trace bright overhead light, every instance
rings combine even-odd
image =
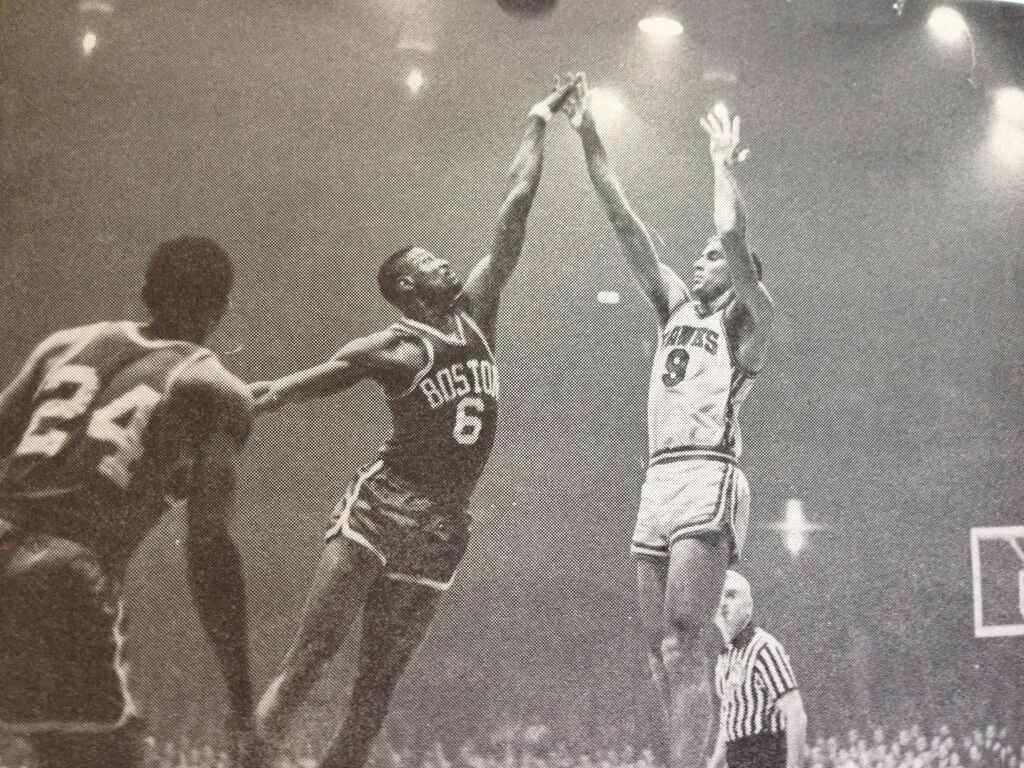
[[[614,91],[600,87],[590,88],[590,97],[591,101],[590,108],[599,124],[606,126],[614,125],[620,121],[625,111],[625,105],[620,96]]]
[[[405,81],[405,83],[411,93],[415,95],[419,93],[425,83],[425,78],[422,72],[419,68],[412,68],[409,73]]]
[[[599,303],[609,305],[619,304],[620,300],[620,294],[618,291],[606,290],[602,290],[597,293],[597,299]]]
[[[639,21],[638,26],[641,31],[650,36],[657,39],[666,39],[676,37],[682,34],[683,30],[682,24],[673,18],[664,16],[649,16]]]
[[[934,9],[928,19],[928,27],[937,40],[948,45],[954,45],[960,42],[965,36],[969,35],[969,30],[966,20],[958,11],[948,6],[939,6]]]
[[[1004,120],[998,120],[992,128],[990,136],[990,148],[1000,161],[1016,167],[1024,161],[1024,128]]]
[[[782,533],[784,544],[794,559],[807,546],[808,540],[807,534],[823,529],[822,525],[809,522],[804,513],[803,500],[792,498],[786,501],[783,521],[771,526]]]
[[[98,42],[97,35],[91,31],[85,33],[82,38],[81,43],[83,54],[87,56],[90,55],[95,48]]]
[[[1024,90],[1014,87],[1005,87],[996,92],[994,98],[994,110],[997,117],[1002,120],[1010,121],[1024,127]]]
[[[84,13],[98,13],[106,15],[111,15],[114,11],[114,7],[111,3],[104,0],[81,0],[78,6],[79,10]]]

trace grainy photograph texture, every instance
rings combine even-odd
[[[0,0],[0,768],[228,768],[1020,768],[1024,753],[1024,486],[1023,482],[1024,4],[998,1],[850,0]]]

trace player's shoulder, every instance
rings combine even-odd
[[[222,430],[229,432],[241,441],[247,436],[252,423],[253,399],[247,386],[239,377],[227,370],[213,352],[198,347],[174,374],[168,384],[168,397],[171,409],[180,408],[188,415],[189,420],[209,431]]]
[[[253,401],[247,386],[240,378],[226,368],[213,352],[197,347],[190,357],[184,361],[179,371],[175,373],[169,385],[174,392],[189,393],[200,396],[204,395],[213,400],[225,404],[237,404],[247,408]]]
[[[334,359],[346,359],[363,366],[372,372],[382,369],[389,370],[395,367],[419,367],[430,352],[427,349],[429,342],[414,326],[401,321],[397,321],[382,329],[350,341],[337,352]]]
[[[61,329],[52,333],[37,345],[33,353],[33,357],[40,360],[56,356],[80,344],[87,342],[100,333],[109,329],[114,324],[105,322],[89,324]]]

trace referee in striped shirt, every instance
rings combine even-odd
[[[714,752],[708,763],[708,768],[722,768],[723,762],[730,768],[801,768],[807,721],[803,703],[788,657],[780,642],[767,632],[752,623],[752,598],[750,584],[741,574],[730,570],[726,575],[716,621],[727,644],[716,661],[715,688],[720,701],[718,738]]]

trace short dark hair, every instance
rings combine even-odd
[[[417,246],[406,246],[390,255],[381,265],[378,271],[377,279],[380,292],[389,302],[398,307],[401,295],[398,286],[398,279],[406,274],[402,264],[408,256]]]
[[[171,317],[188,318],[222,308],[226,303],[234,282],[234,272],[231,260],[224,248],[210,238],[197,236],[184,236],[160,243],[151,256],[146,270],[142,296],[144,302],[154,316],[164,318]]]

